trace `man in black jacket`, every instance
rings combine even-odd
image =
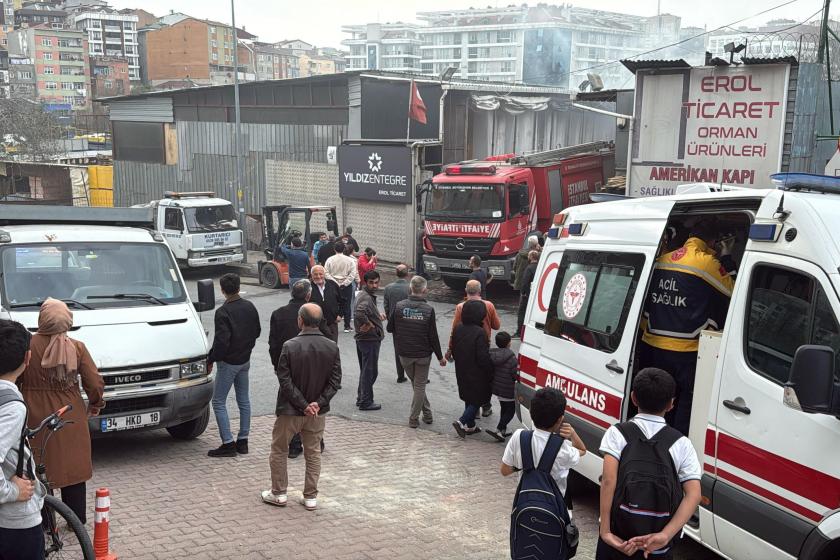
[[[385,287],[383,303],[386,316],[390,317],[397,303],[409,297],[409,282],[408,278],[409,270],[408,266],[404,264],[399,264],[395,270],[397,280]],[[404,370],[399,355],[395,353],[396,361],[397,383],[402,383],[407,381]],[[389,324],[388,332],[393,332]]]
[[[240,278],[237,274],[227,273],[220,278],[220,287],[226,301],[214,314],[215,331],[213,344],[207,359],[208,372],[212,372],[213,366],[217,362],[218,366],[212,403],[222,442],[221,446],[208,452],[209,457],[233,457],[238,453],[247,454],[251,411],[248,391],[249,387],[248,377],[251,352],[261,332],[259,316],[255,306],[250,302],[240,297]],[[226,405],[231,386],[235,389],[236,399],[240,414],[238,435],[235,443],[232,435]]]
[[[339,327],[338,322],[342,320],[340,313],[343,302],[338,285],[333,281],[326,278],[324,266],[316,265],[311,270],[312,286],[311,301],[317,304],[321,307],[323,318],[320,329],[323,333],[334,342],[338,343],[338,339]]]
[[[397,303],[388,318],[387,330],[393,333],[396,353],[413,385],[413,396],[409,418],[409,426],[416,429],[419,425],[419,417],[422,410],[423,420],[427,425],[433,422],[432,412],[426,393],[426,386],[431,360],[430,354],[435,354],[441,367],[445,367],[447,363],[442,352],[436,327],[434,308],[426,302],[427,280],[417,275],[410,282],[410,296]]]
[[[382,322],[385,318],[385,314],[380,312],[377,307],[376,292],[379,286],[380,276],[377,271],[371,270],[364,275],[364,287],[357,298],[353,320],[356,332],[355,336],[360,372],[356,404],[360,411],[373,411],[381,409],[381,405],[374,401],[373,386],[378,376],[378,361],[381,343],[384,336],[384,330]]]
[[[272,313],[270,321],[269,344],[269,352],[272,364],[276,368],[282,350],[285,343],[298,335],[300,331],[297,320],[300,308],[311,299],[311,283],[307,280],[299,280],[292,287],[292,298],[288,304],[279,308]],[[289,458],[297,458],[303,451],[300,435],[296,434],[290,443]]]
[[[306,467],[305,481],[302,504],[310,511],[317,509],[317,486],[320,474],[321,462],[320,445],[325,427],[325,416],[341,382],[340,352],[337,345],[324,336],[319,329],[322,318],[321,310],[316,304],[308,303],[300,308],[297,323],[301,334],[285,343],[278,359],[276,372],[280,386],[277,399],[276,414],[270,457],[272,488],[261,493],[262,500],[272,505],[285,506],[287,502],[288,475],[287,470],[287,457],[290,439],[297,433],[302,434]]]

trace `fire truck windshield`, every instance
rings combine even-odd
[[[502,220],[504,213],[504,193],[502,185],[494,184],[477,184],[473,185],[461,184],[433,184],[426,198],[426,218],[455,218],[468,220],[477,219]]]

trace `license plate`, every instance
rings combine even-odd
[[[147,426],[160,424],[160,412],[152,412],[148,413],[117,417],[102,418],[100,422],[100,427],[102,432],[107,432],[134,429]]]

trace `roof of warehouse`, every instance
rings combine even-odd
[[[580,92],[576,94],[576,101],[590,101],[594,102],[598,101],[611,102],[615,102],[619,93],[631,93],[635,91],[632,89],[612,89],[607,90],[584,92]]]
[[[645,69],[670,68],[689,68],[692,66],[683,59],[663,60],[640,60],[626,59],[620,61],[628,70],[635,74],[638,70]]]
[[[240,87],[250,87],[269,84],[304,84],[308,82],[314,83],[336,81],[358,76],[387,80],[413,80],[419,83],[441,84],[439,80],[433,77],[409,73],[394,72],[377,70],[355,70],[341,73],[287,79],[255,81],[240,83]],[[560,87],[520,84],[513,84],[505,82],[454,79],[443,83],[446,88],[454,90],[503,92],[507,94],[515,93],[564,94],[569,93],[569,89]],[[180,93],[218,90],[228,88],[234,88],[232,84],[166,90],[120,96],[99,98],[95,101],[108,102],[142,99],[152,97],[169,97]]]

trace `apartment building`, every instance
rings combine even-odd
[[[36,26],[44,24],[56,29],[62,29],[66,27],[66,21],[68,13],[64,10],[57,7],[53,4],[47,3],[31,3],[19,9],[14,9],[14,22],[15,28]]]
[[[16,30],[8,36],[9,53],[33,60],[34,68],[36,98],[44,103],[71,106],[74,111],[88,109],[90,105],[88,54],[87,35],[82,31],[66,29],[53,29],[47,23],[39,26]]]
[[[74,27],[87,34],[89,53],[90,57],[124,58],[128,63],[128,74],[131,81],[139,82],[141,77],[140,72],[140,59],[137,30],[138,16],[131,14],[122,14],[109,10],[95,12],[83,11],[73,16]]]
[[[4,48],[0,50],[0,99],[6,99],[10,98],[10,83],[9,60],[9,52]]]
[[[373,69],[406,72],[421,72],[421,49],[422,41],[420,33],[424,28],[418,25],[398,22],[382,24],[377,23],[343,26],[342,31],[350,34],[350,38],[343,40],[342,44],[348,48],[349,52],[346,56],[348,70]]]
[[[599,74],[606,87],[628,87],[633,77],[618,61],[679,39],[680,18],[669,15],[646,17],[582,8],[566,4],[554,6],[543,4],[531,7],[524,5],[497,8],[420,12],[416,18],[424,24],[375,24],[342,27],[351,36],[342,43],[351,49],[347,59],[350,69],[384,68],[384,51],[397,60],[390,69],[439,76],[447,67],[455,67],[460,78],[559,86],[577,90],[590,72]]]
[[[131,94],[130,65],[128,59],[116,57],[90,57],[91,95],[94,100],[100,98]]]
[[[9,94],[11,98],[22,99],[37,100],[37,95],[35,69],[34,61],[30,58],[19,55],[9,54]]]
[[[254,42],[252,46],[256,60],[255,68],[256,80],[265,80],[295,78],[300,76],[299,63],[299,57],[290,49],[285,49],[269,43]]]
[[[345,57],[346,53],[333,48],[318,48],[312,44],[299,39],[281,41],[273,44],[277,47],[290,50],[298,59],[298,77],[305,77],[345,72],[347,65]]]
[[[252,40],[257,37],[239,28],[235,37],[231,27],[222,23],[194,18],[183,14],[173,13],[162,17],[152,26],[141,30],[139,37],[141,60],[140,64],[143,68],[144,82],[152,87],[175,80],[188,80],[198,85],[216,85],[234,83],[233,49],[238,47],[239,80],[252,81],[256,79],[254,71],[255,54],[251,48],[243,44],[242,40]]]

